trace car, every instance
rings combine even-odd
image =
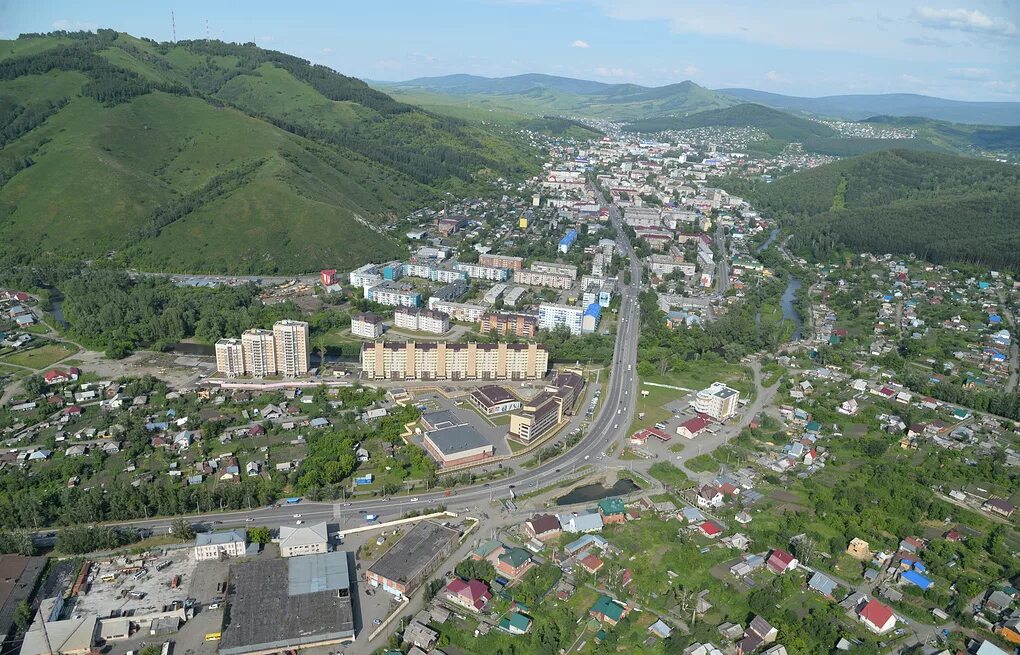
[[[303,524],[304,521],[302,520],[298,520],[294,523],[297,525],[299,525]]]
[[[217,520],[212,522],[215,524],[220,524],[224,523],[220,520]]]
[[[513,489],[517,486],[514,484],[510,484],[508,487],[508,488]]]
[[[253,522],[255,519],[253,517],[249,517],[244,520],[247,522]]]
[[[562,469],[558,468],[553,472],[558,473],[562,471],[560,470]]]
[[[345,507],[350,507],[352,504],[348,502],[347,502],[342,505]]]
[[[410,500],[410,502],[418,502],[419,500],[419,498],[417,497],[412,497]]]
[[[359,510],[359,514],[365,514],[368,512],[365,510]]]
[[[377,626],[380,625],[381,625],[382,621],[381,619],[377,618],[373,620],[373,624]]]
[[[301,518],[302,516],[303,515],[299,513],[292,516],[295,518]]]
[[[584,460],[587,461],[590,457],[589,455],[585,455]]]

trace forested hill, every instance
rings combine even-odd
[[[893,150],[859,156],[787,176],[770,184],[758,183],[748,185],[736,180],[724,182],[735,192],[750,198],[794,233],[793,247],[807,255],[824,256],[842,247],[854,252],[913,254],[937,263],[972,262],[1020,273],[1020,167],[946,154],[899,150]]]
[[[303,272],[323,267],[350,267],[400,253],[398,243],[377,227],[388,219],[419,207],[444,191],[469,192],[486,178],[530,174],[538,170],[536,155],[478,126],[403,104],[356,79],[283,53],[217,41],[155,42],[101,29],[96,34],[59,32],[0,42],[0,238],[7,256],[31,257],[46,251],[90,258],[103,255],[139,269],[244,273]]]
[[[705,111],[685,116],[664,116],[636,121],[627,126],[627,129],[638,132],[658,132],[670,130],[681,130],[705,127],[752,127],[764,131],[773,139],[788,142],[801,142],[812,137],[834,137],[837,133],[826,125],[761,105],[748,103],[726,108]]]

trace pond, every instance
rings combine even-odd
[[[790,276],[787,286],[780,300],[784,320],[790,320],[794,325],[794,330],[790,341],[799,341],[802,337],[803,320],[799,313],[794,306],[795,298],[797,290],[801,287],[801,283],[797,277]]]
[[[608,488],[601,484],[591,484],[579,487],[556,500],[556,505],[561,506],[597,501],[608,497],[625,495],[641,489],[630,479],[624,478],[617,481],[612,487]]]

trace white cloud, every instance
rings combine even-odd
[[[322,54],[327,56],[333,54],[334,50],[333,49],[329,47],[324,47],[326,48],[322,48],[321,53]]]
[[[600,77],[625,78],[633,77],[634,73],[632,71],[618,67],[610,67],[600,66],[595,69],[594,74]]]
[[[993,76],[993,72],[989,68],[971,67],[958,67],[949,70],[949,75],[957,79],[970,80],[985,80],[989,79]]]
[[[764,75],[764,79],[770,82],[775,83],[784,84],[790,81],[786,76],[781,74],[774,70],[770,70]]]
[[[683,69],[685,74],[689,76],[693,76],[697,74],[699,70],[696,66],[688,65]]]
[[[84,21],[75,21],[67,19],[58,19],[52,23],[52,28],[55,30],[59,30],[72,32],[75,31],[94,31],[97,27],[95,23]]]
[[[591,47],[586,41],[578,39],[571,43],[571,48],[576,48],[587,49]]]
[[[948,30],[954,30],[1000,36],[1014,36],[1017,32],[1016,26],[1006,19],[990,16],[980,11],[962,8],[948,9],[943,9],[928,7],[915,7],[911,16],[922,25],[935,29]]]

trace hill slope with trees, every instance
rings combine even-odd
[[[104,255],[118,263],[146,270],[245,273],[304,272],[326,266],[343,268],[398,254],[401,246],[378,226],[446,192],[468,192],[490,177],[530,174],[538,170],[533,153],[481,127],[405,105],[353,78],[289,55],[256,47],[205,40],[162,44],[104,29],[95,34],[59,32],[0,42],[0,237],[8,253],[30,258],[46,252],[91,258]]]
[[[1020,168],[1000,163],[945,154],[904,150],[894,150],[858,156],[790,175],[769,184],[731,180],[721,182],[734,192],[749,198],[793,233],[792,246],[803,254],[821,257],[842,249],[854,252],[913,254],[937,263],[973,262],[1004,270],[1020,271]]]
[[[747,103],[731,107],[701,112],[685,116],[665,116],[635,121],[626,127],[633,131],[646,133],[709,127],[752,127],[766,132],[770,138],[786,142],[802,142],[807,139],[818,137],[835,137],[836,132],[824,124],[795,116],[763,105]]]

